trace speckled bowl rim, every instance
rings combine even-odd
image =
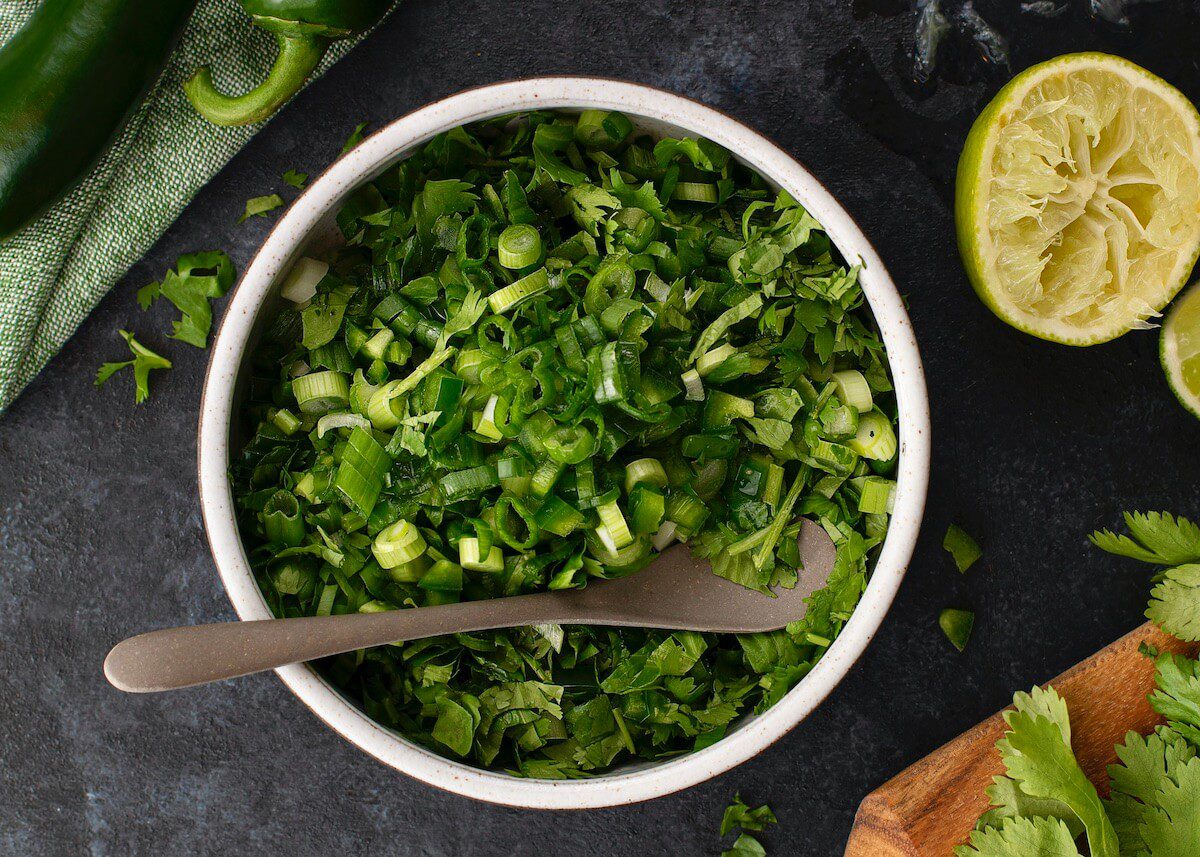
[[[373,722],[307,665],[293,665],[277,670],[281,679],[316,715],[338,733],[384,763],[425,783],[465,796],[502,805],[548,809],[583,809],[628,804],[669,794],[712,778],[758,754],[803,720],[830,693],[866,648],[890,607],[914,549],[925,504],[930,456],[930,418],[922,365],[912,327],[898,291],[867,237],[816,178],[774,143],[730,117],[695,101],[647,86],[608,79],[561,76],[510,81],[464,91],[412,112],[371,135],[314,181],[276,224],[233,292],[211,352],[199,420],[198,465],[202,513],[213,558],[233,606],[242,621],[273,617],[254,579],[237,530],[229,476],[230,430],[236,377],[259,310],[279,273],[287,269],[320,219],[352,189],[418,143],[464,123],[522,110],[559,108],[612,109],[685,128],[713,140],[789,192],[819,220],[847,259],[862,262],[861,284],[881,331],[893,372],[900,415],[900,451],[893,521],[864,595],[839,637],[809,674],[779,702],[761,715],[749,717],[730,735],[706,749],[656,764],[639,766],[587,780],[559,781],[517,778],[448,760]]]

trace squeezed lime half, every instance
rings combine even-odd
[[[1134,328],[1144,328],[1183,287],[1200,252],[1200,118],[1194,105],[1174,87],[1130,61],[1097,52],[1065,55],[1027,69],[1006,85],[975,121],[958,164],[955,217],[960,251],[971,283],[985,304],[1004,321],[1027,333],[1055,342],[1084,346],[1111,340]]]
[[[1172,307],[1163,326],[1160,349],[1160,358],[1169,384],[1183,406],[1200,418],[1200,284],[1195,284]]]

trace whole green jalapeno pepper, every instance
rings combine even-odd
[[[241,0],[242,6],[252,17],[256,25],[274,34],[278,44],[279,53],[267,79],[254,89],[240,96],[224,95],[215,88],[209,67],[201,67],[183,85],[190,101],[205,118],[218,125],[243,125],[265,120],[298,91],[315,68],[333,41],[356,36],[371,28],[381,19],[391,5],[390,0]]]
[[[195,0],[44,0],[24,26],[0,50],[0,240],[21,228],[78,183],[118,135],[160,73],[174,42],[195,5]]]

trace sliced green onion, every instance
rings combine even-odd
[[[540,294],[549,288],[549,275],[544,267],[491,294],[488,299],[493,312],[499,315],[511,310],[527,299]]]
[[[513,549],[521,551],[532,549],[540,540],[540,527],[533,513],[519,497],[502,496],[493,508],[494,527],[496,535]],[[524,535],[518,531],[518,527],[524,527]]]
[[[633,538],[626,521],[615,500],[596,507],[601,523],[594,531],[607,549],[614,552],[632,543]]]
[[[503,267],[515,270],[526,268],[537,263],[541,259],[542,245],[541,236],[533,225],[524,223],[507,226],[498,239],[497,250],[499,262]]]
[[[365,518],[369,518],[376,503],[392,461],[384,448],[376,441],[368,428],[355,427],[352,431],[342,454],[342,459],[334,480],[334,487],[349,506]]]
[[[383,569],[391,569],[414,560],[426,551],[427,545],[417,528],[407,520],[401,519],[379,532],[372,545],[372,552],[376,560]]]
[[[773,462],[769,466],[762,494],[760,498],[766,504],[773,507],[777,505],[781,494],[784,472],[781,466]]]
[[[636,486],[630,494],[629,510],[631,531],[638,535],[648,535],[658,532],[665,514],[665,499],[661,490],[649,484],[641,483]]]
[[[613,149],[625,140],[633,131],[632,123],[624,114],[612,111],[596,110],[586,110],[581,113],[575,126],[574,139],[582,146],[588,149],[606,150]]]
[[[418,366],[406,378],[384,384],[373,394],[367,408],[367,414],[376,428],[383,430],[393,429],[400,424],[402,413],[398,413],[393,404],[395,400],[411,391],[429,374],[455,353],[456,348],[451,346],[436,351]]]
[[[673,492],[667,501],[665,511],[667,520],[675,522],[678,528],[679,534],[685,536],[697,531],[707,518],[710,511],[704,502],[684,492]]]
[[[886,514],[891,513],[894,500],[895,481],[876,476],[864,477],[861,486],[858,507],[859,511],[870,514]]]
[[[809,470],[805,465],[799,472],[793,481],[788,493],[779,507],[771,524],[767,527],[763,540],[754,554],[753,559],[754,565],[758,568],[763,568],[774,550],[785,528],[790,521],[792,511],[808,478]]]
[[[405,584],[418,583],[429,569],[430,563],[427,555],[423,554],[407,562],[404,562],[386,570],[388,577],[395,582]]]
[[[591,458],[597,448],[596,437],[583,425],[561,426],[552,434],[544,440],[545,449],[550,458],[559,464],[574,465]]]
[[[541,529],[565,538],[585,523],[584,515],[557,496],[551,495],[546,498],[542,505],[535,514],[535,520]]]
[[[330,370],[311,373],[294,379],[292,383],[293,394],[301,412],[313,414],[324,413],[336,407],[343,407],[348,404],[349,392],[349,382],[344,374]]]
[[[643,458],[630,462],[625,469],[625,480],[624,484],[626,493],[631,494],[635,486],[644,483],[661,488],[666,488],[668,484],[667,474],[660,461],[654,458]]]
[[[280,490],[272,494],[263,508],[262,521],[264,532],[269,542],[282,544],[288,547],[296,547],[302,543],[306,534],[306,528],[302,517],[299,503],[294,495],[288,491]]]
[[[380,330],[370,337],[363,345],[361,349],[362,353],[374,360],[378,360],[383,359],[388,346],[392,343],[395,338],[395,333],[389,328],[384,327]]]
[[[282,433],[289,436],[295,433],[301,426],[301,420],[286,409],[282,408],[273,411],[270,415],[269,419]]]
[[[705,398],[705,393],[702,381],[698,372],[695,369],[684,372],[680,377],[684,384],[686,393],[685,398],[690,401],[703,401]]]
[[[654,549],[661,552],[677,538],[677,524],[673,521],[668,520],[663,522],[651,540],[652,545]]]
[[[307,257],[301,257],[292,268],[285,279],[280,291],[280,295],[293,303],[300,304],[306,303],[315,296],[317,286],[329,271],[329,263]]]
[[[864,458],[876,460],[889,460],[897,453],[897,438],[891,422],[882,414],[877,411],[872,411],[861,416],[856,436],[848,441],[848,446]]]
[[[704,353],[696,362],[695,370],[701,378],[707,376],[739,351],[733,344],[725,343]]]
[[[420,588],[428,591],[449,593],[460,592],[463,587],[462,567],[448,560],[442,559],[433,563],[420,579],[418,584]]]
[[[316,429],[318,438],[322,438],[328,431],[344,428],[353,428],[357,427],[370,430],[371,422],[363,416],[353,413],[343,412],[327,414],[321,417],[317,422]]]
[[[719,192],[716,185],[709,183],[679,181],[675,187],[671,198],[686,202],[694,202],[710,204],[716,204],[719,200]]]
[[[839,399],[844,403],[854,408],[861,414],[872,410],[873,400],[870,386],[862,373],[856,370],[845,370],[834,373],[831,379],[836,386],[836,391]]]
[[[564,464],[551,460],[546,460],[539,465],[531,480],[530,487],[530,492],[534,497],[539,498],[547,496],[557,482],[565,468]]]
[[[748,419],[754,416],[754,404],[749,400],[716,389],[708,397],[705,407],[703,420],[705,427],[719,429],[729,426],[734,418]]]
[[[440,485],[447,501],[453,503],[471,496],[475,496],[500,485],[497,472],[494,466],[486,464],[471,468],[448,473],[440,479]]]
[[[481,551],[479,539],[475,538],[462,538],[458,543],[459,555],[459,563],[464,569],[491,573],[498,573],[504,570],[504,554],[498,546],[492,545],[487,554],[486,558],[481,558]]]

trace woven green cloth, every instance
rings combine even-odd
[[[0,245],[0,409],[1,413],[59,349],[116,281],[146,252],[205,183],[263,126],[224,128],[209,124],[189,106],[180,85],[199,64],[211,64],[217,86],[224,91],[243,91],[263,80],[275,56],[274,38],[254,26],[235,0],[201,0],[162,76],[112,148],[84,182],[37,221]],[[30,16],[38,3],[27,0],[0,1],[0,44],[8,40]],[[317,71],[321,73],[353,46],[349,40],[335,43]]]

